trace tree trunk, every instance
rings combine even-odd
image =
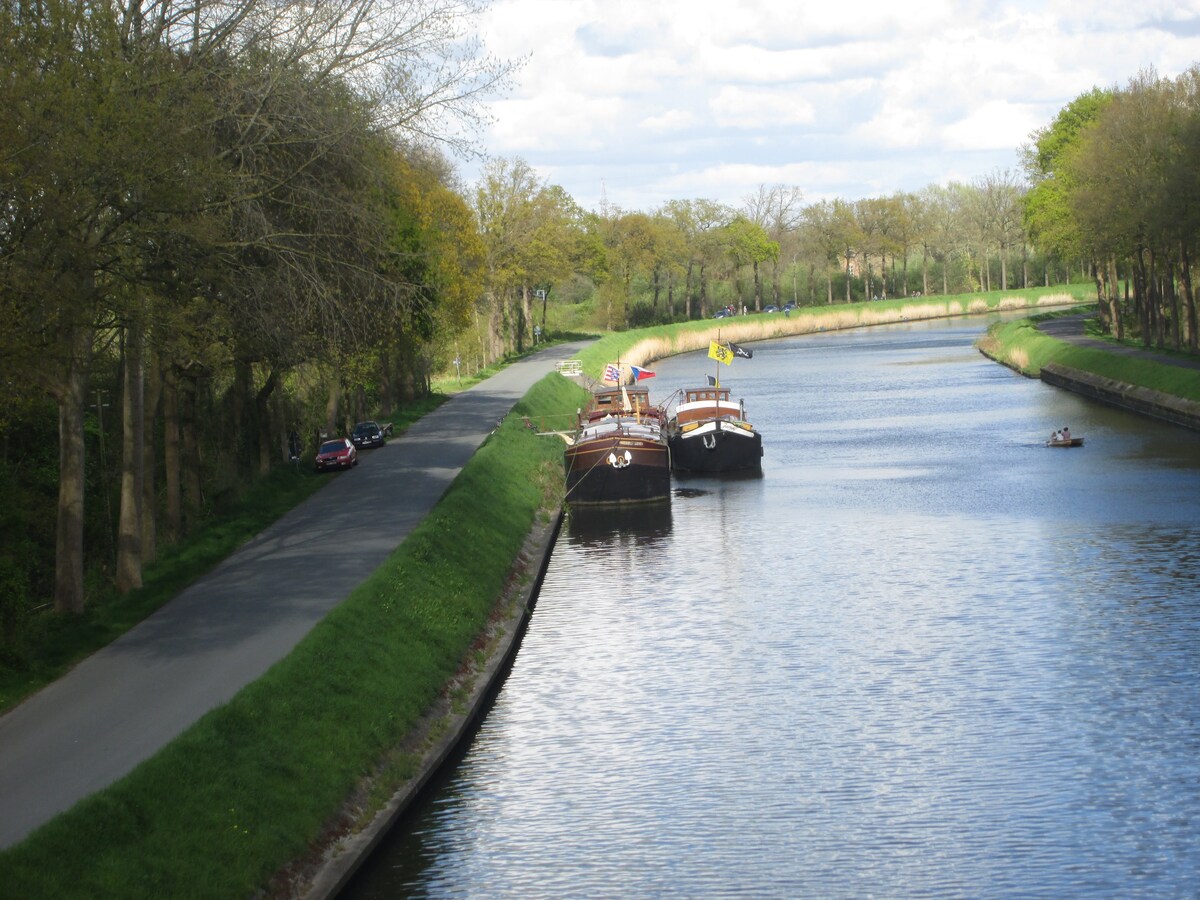
[[[518,311],[518,323],[516,339],[518,353],[523,352],[525,347],[524,342],[525,331],[529,328],[532,318],[529,286],[522,284],[519,291],[520,299],[520,307]]]
[[[143,487],[142,518],[142,558],[144,564],[152,562],[157,557],[156,488],[156,449],[155,426],[159,416],[162,393],[162,378],[159,357],[156,353],[151,355],[146,383],[144,410],[142,483]]]
[[[183,534],[181,441],[179,414],[179,374],[174,367],[168,365],[164,374],[163,398],[164,440],[164,478],[166,514],[166,537],[169,544],[176,543]]]
[[[259,464],[258,468],[261,475],[265,475],[270,472],[272,451],[271,430],[271,420],[269,404],[272,395],[278,383],[278,372],[273,367],[265,384],[258,392],[255,399],[258,429]]]
[[[1134,301],[1140,325],[1142,343],[1144,347],[1149,348],[1152,344],[1151,321],[1149,309],[1150,305],[1148,294],[1148,280],[1143,250],[1138,249],[1134,270]]]
[[[685,281],[685,319],[689,321],[692,319],[693,274],[694,261],[690,260],[688,262]]]
[[[1165,301],[1162,282],[1158,272],[1159,264],[1157,255],[1154,251],[1150,251],[1150,269],[1148,282],[1150,287],[1149,295],[1151,302],[1150,308],[1154,333],[1155,345],[1157,349],[1165,349],[1165,325],[1164,321]]]
[[[1178,285],[1175,278],[1174,267],[1168,266],[1164,274],[1164,280],[1167,286],[1168,296],[1170,301],[1171,323],[1170,321],[1172,349],[1178,352],[1182,350],[1181,317],[1181,312]]]
[[[230,401],[230,418],[233,430],[232,439],[221,441],[221,455],[228,457],[227,465],[231,466],[238,476],[248,476],[251,470],[250,451],[251,435],[255,432],[249,399],[253,392],[253,364],[249,360],[239,357],[233,361],[234,371],[233,383],[228,394]]]
[[[203,503],[200,450],[197,411],[199,388],[198,378],[189,373],[184,373],[180,388],[181,479],[183,491],[183,526],[185,535],[194,528],[199,518]]]
[[[395,405],[393,398],[392,373],[391,355],[388,348],[380,351],[378,358],[380,375],[380,398],[381,410],[382,414],[388,414],[394,409]]]
[[[76,327],[70,337],[67,371],[56,392],[59,414],[59,487],[56,528],[56,559],[54,607],[58,613],[81,614],[84,610],[84,551],[83,546],[85,483],[84,413],[89,379],[94,327]]]
[[[325,427],[321,438],[332,436],[335,431],[340,402],[341,388],[335,372],[330,375],[327,398],[325,422]]]
[[[1181,246],[1180,279],[1183,286],[1185,312],[1187,327],[1187,345],[1190,351],[1194,353],[1200,350],[1197,332],[1197,311],[1190,269],[1190,254],[1187,246]]]
[[[122,467],[115,585],[119,593],[123,594],[142,586],[142,528],[144,421],[144,393],[143,330],[139,324],[134,323],[125,328],[122,403]]]

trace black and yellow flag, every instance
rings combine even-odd
[[[729,349],[735,356],[748,359],[752,358],[753,354],[752,350],[736,344],[731,341],[728,345]]]
[[[708,356],[727,365],[732,365],[733,353],[726,345],[713,341],[710,344]]]

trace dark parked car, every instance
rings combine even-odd
[[[775,305],[769,305],[763,308],[763,313],[772,313],[779,312],[780,308]]]
[[[318,472],[330,469],[345,468],[350,468],[358,464],[358,456],[357,451],[353,443],[348,438],[336,438],[322,443],[315,458],[315,467]]]
[[[351,435],[351,440],[357,449],[385,446],[386,438],[384,430],[379,424],[373,421],[365,421],[355,425]]]

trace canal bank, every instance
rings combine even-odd
[[[1106,404],[1194,430],[1200,430],[1200,358],[1168,353],[1088,337],[1084,326],[1091,313],[1055,315],[995,325],[975,344],[982,354],[1022,374]]]
[[[537,523],[525,543],[504,596],[499,601],[486,630],[476,642],[464,665],[398,751],[416,757],[416,772],[397,789],[380,809],[364,806],[364,800],[371,795],[371,779],[367,779],[336,818],[345,828],[328,831],[310,853],[276,878],[274,895],[319,900],[335,897],[353,877],[357,870],[482,718],[509,670],[529,622],[563,518],[561,511],[549,521]]]
[[[1095,400],[1195,430],[1200,431],[1200,403],[1170,395],[1157,391],[1050,362],[1041,368],[1039,377],[1045,383],[1077,393]]]

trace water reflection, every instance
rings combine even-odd
[[[948,896],[1200,897],[1200,436],[1105,408],[1014,375],[975,353],[967,325],[929,325],[765,343],[727,379],[747,400],[765,440],[761,479],[688,479],[662,510],[632,510],[569,522],[551,560],[536,612],[511,675],[452,782],[392,841],[349,897]],[[660,385],[696,383],[710,362],[698,353],[656,365]],[[1088,441],[1077,453],[1044,449],[1044,435],[1066,423]]]
[[[601,545],[613,540],[624,543],[652,542],[670,537],[672,522],[672,507],[669,501],[646,503],[603,506],[573,506],[568,511],[564,530],[569,542],[574,545]]]

